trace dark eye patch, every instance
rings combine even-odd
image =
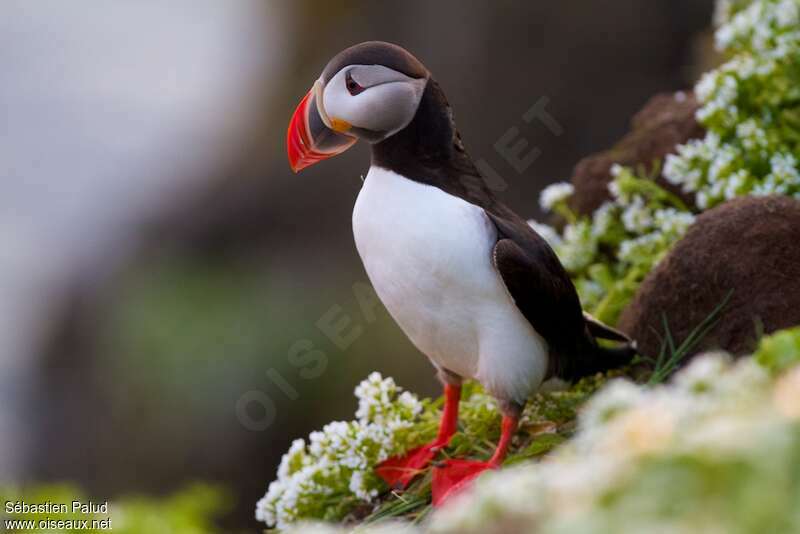
[[[346,75],[345,81],[346,87],[349,93],[354,96],[364,91],[364,87],[358,84],[352,77],[350,72],[348,71]]]

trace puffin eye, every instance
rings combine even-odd
[[[360,86],[351,76],[350,72],[346,72],[346,87],[349,93],[354,96],[364,91],[364,87]]]

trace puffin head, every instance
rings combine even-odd
[[[346,49],[331,59],[298,106],[290,121],[287,134],[287,149],[291,168],[295,172],[345,151],[360,138],[372,144],[379,143],[405,128],[415,116],[430,76],[426,68],[411,54],[401,47],[386,42],[370,41]]]

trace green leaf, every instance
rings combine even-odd
[[[774,374],[778,374],[796,365],[800,364],[800,327],[795,327],[787,330],[780,331],[761,340],[759,347],[755,354],[756,361]]]

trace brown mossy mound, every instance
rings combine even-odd
[[[640,353],[650,356],[658,355],[664,334],[663,317],[667,320],[670,333],[679,344],[730,295],[718,321],[693,351],[720,348],[735,354],[744,354],[753,349],[760,332],[766,333],[800,324],[800,200],[779,196],[764,197],[745,197],[733,200],[700,215],[684,237],[646,278],[629,306],[624,310],[619,323],[620,328],[638,341]]]
[[[675,147],[691,139],[703,137],[705,132],[695,119],[698,103],[692,92],[659,94],[651,98],[642,110],[635,115],[631,122],[631,132],[618,142],[612,149],[589,156],[581,160],[575,168],[571,181],[575,188],[575,192],[570,201],[571,208],[578,214],[589,214],[610,198],[607,187],[611,179],[610,168],[615,163],[636,168],[642,167],[646,173],[651,173],[657,164],[668,154],[675,152]],[[659,176],[658,181],[660,185],[681,196],[688,204],[692,205],[692,200],[675,187]]]

